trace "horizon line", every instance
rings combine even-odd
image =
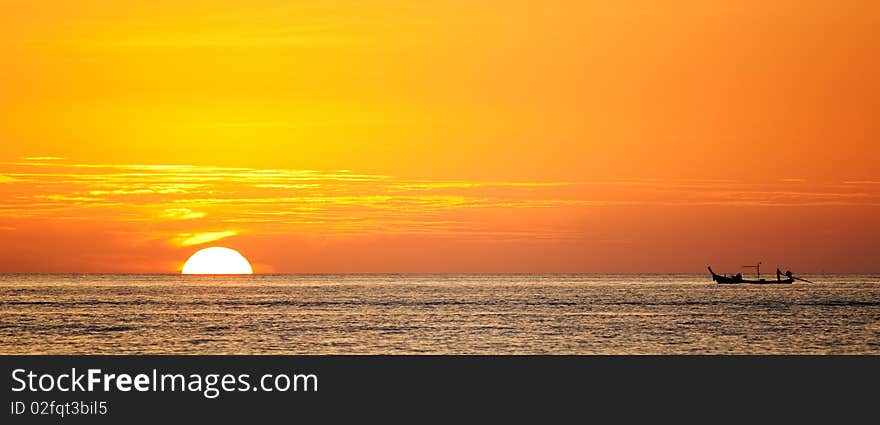
[[[254,276],[332,276],[361,275],[366,276],[373,275],[382,276],[393,275],[416,276],[440,276],[449,275],[492,276],[505,275],[509,276],[572,275],[612,275],[629,276],[686,275],[691,276],[708,274],[704,272],[642,272],[638,273],[632,272],[305,272],[271,273],[231,274],[185,274],[178,272],[45,272],[0,272],[0,276],[17,275],[128,275],[155,276],[183,276],[204,277],[239,277],[244,278]],[[880,275],[880,271],[864,272],[840,272],[836,271],[826,272],[799,272],[803,275]],[[770,277],[773,273],[763,273]]]

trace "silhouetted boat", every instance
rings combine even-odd
[[[753,280],[747,279],[743,279],[741,273],[733,276],[719,275],[714,272],[711,267],[707,267],[712,276],[713,281],[719,284],[790,284],[794,282],[795,277],[787,277],[784,279],[771,280],[763,279]]]

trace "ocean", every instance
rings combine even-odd
[[[804,277],[815,282],[789,285],[717,285],[706,275],[268,275],[241,276],[107,275],[0,275],[0,354],[880,354],[880,275],[816,275]]]

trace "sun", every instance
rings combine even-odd
[[[223,247],[210,247],[198,251],[189,258],[184,265],[181,272],[183,274],[252,274],[253,270],[247,259],[235,250]]]

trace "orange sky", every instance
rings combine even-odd
[[[238,249],[259,272],[699,272],[709,263],[725,273],[755,260],[800,271],[877,272],[880,232],[880,72],[880,5],[874,1],[515,1],[509,2],[313,1],[0,1],[0,272],[176,272],[195,250],[215,244]]]

